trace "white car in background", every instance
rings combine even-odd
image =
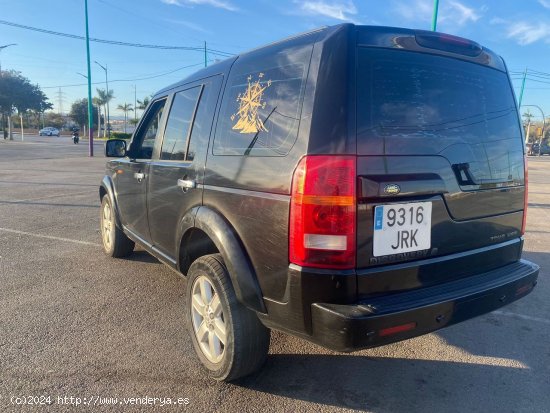
[[[60,133],[58,129],[53,127],[46,127],[40,130],[39,131],[39,136],[59,136]]]

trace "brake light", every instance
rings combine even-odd
[[[524,188],[524,208],[522,224],[521,233],[522,237],[525,234],[528,204],[528,169],[527,158],[528,157],[524,156],[524,183],[525,181]]]
[[[419,30],[417,30],[415,34],[416,42],[423,47],[445,51],[470,56],[478,56],[484,49],[477,43],[470,40],[455,36],[441,33]]]
[[[352,156],[338,156],[310,155],[301,159],[293,175],[289,234],[289,261],[298,265],[327,268],[349,269],[355,267],[356,243],[356,158]]]

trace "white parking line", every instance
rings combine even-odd
[[[550,324],[550,320],[542,318],[529,316],[506,311],[497,310],[492,312],[492,314],[507,316],[514,317],[530,321],[534,321],[541,322],[546,324]]]
[[[96,243],[78,240],[71,239],[67,238],[51,236],[47,235],[28,232],[22,231],[6,228],[0,228],[0,231],[17,234],[35,237],[48,239],[67,242],[70,242],[83,245],[87,245],[97,247],[101,247],[101,245]]]
[[[60,194],[45,196],[32,198],[24,199],[13,200],[9,200],[10,203],[21,202],[25,202],[41,200],[55,198],[59,198],[68,197],[87,194],[91,194],[92,192],[88,190],[88,191],[75,192],[71,193]]]

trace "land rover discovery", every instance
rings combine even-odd
[[[186,317],[195,350],[204,367],[216,380],[233,380],[258,370],[266,359],[271,329],[281,330],[331,349],[344,352],[378,346],[428,333],[493,310],[529,294],[537,282],[538,266],[521,258],[527,203],[527,177],[521,123],[510,79],[503,58],[472,41],[436,32],[345,24],[299,35],[222,61],[156,93],[128,145],[120,139],[106,142],[107,170],[100,187],[102,239],[106,254],[119,258],[131,253],[136,243],[187,278]]]

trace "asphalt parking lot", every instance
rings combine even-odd
[[[111,259],[102,254],[98,222],[99,210],[98,187],[105,161],[98,143],[95,158],[87,158],[87,141],[74,146],[68,138],[27,137],[25,143],[0,140],[0,411],[122,411],[119,405],[76,406],[58,403],[57,397],[100,398],[127,397],[188,398],[187,406],[135,406],[134,411],[279,411],[466,412],[550,412],[550,157],[530,158],[529,173],[530,205],[524,257],[542,266],[538,286],[530,296],[503,309],[426,336],[380,348],[349,354],[338,354],[280,333],[273,333],[269,360],[261,372],[234,385],[211,382],[201,370],[186,329],[183,307],[186,281],[141,250],[124,260]],[[52,396],[52,406],[14,406],[12,397]]]

